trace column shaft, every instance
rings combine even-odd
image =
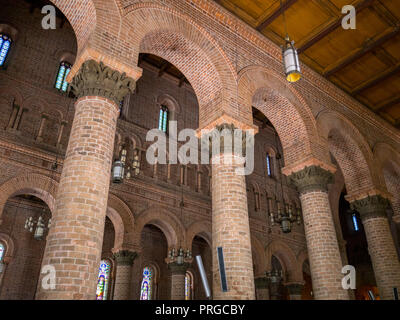
[[[123,250],[113,255],[116,262],[116,271],[114,289],[114,293],[113,300],[130,300],[131,292],[131,288],[132,270],[133,262],[136,256],[136,253],[125,250]]]
[[[238,164],[241,156],[229,154],[221,154],[211,160],[216,161],[220,164],[212,164],[212,238],[213,284],[213,299],[234,299],[236,300],[255,299],[253,267],[251,246],[247,199],[245,176],[236,174],[235,168],[240,168],[244,164]],[[217,253],[217,247],[222,247],[223,249],[228,292],[222,292],[221,286]],[[233,156],[232,164],[225,164],[224,161]]]

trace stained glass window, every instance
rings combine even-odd
[[[160,130],[166,133],[167,132],[168,116],[168,108],[165,106],[161,106],[160,110],[159,121],[159,130]]]
[[[67,77],[71,69],[71,65],[69,63],[65,62],[61,62],[58,72],[56,82],[55,84],[55,88],[60,90],[61,91],[66,92],[68,87],[68,83],[66,80]]]
[[[8,54],[11,46],[12,40],[9,36],[2,34],[0,34],[0,66],[3,66],[7,57]]]
[[[352,215],[353,226],[355,231],[359,231],[359,227],[356,214],[354,212]]]
[[[152,281],[153,273],[151,268],[147,267],[145,267],[143,271],[143,277],[141,287],[140,300],[151,300],[152,290]]]
[[[107,296],[109,284],[110,270],[111,266],[109,261],[103,259],[100,263],[98,278],[97,288],[96,293],[96,300],[107,300]]]
[[[191,300],[192,298],[191,294],[192,290],[192,277],[190,273],[186,273],[185,280],[185,300]]]
[[[271,158],[269,154],[268,153],[266,157],[267,167],[267,173],[270,178],[272,175],[271,160]]]
[[[0,263],[2,260],[5,252],[5,248],[3,244],[1,242],[0,245]]]

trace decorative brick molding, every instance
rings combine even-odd
[[[188,263],[178,264],[177,262],[173,262],[168,264],[168,268],[171,272],[173,274],[185,274],[188,269],[190,266],[190,264]]]
[[[114,254],[113,257],[118,265],[125,266],[132,266],[134,261],[137,256],[137,254],[138,253],[127,250],[122,250]]]
[[[360,213],[361,218],[363,222],[373,218],[379,217],[383,217],[387,218],[387,214],[386,211],[389,206],[389,199],[384,198],[380,195],[375,195],[373,196],[369,196],[366,198],[360,200],[356,200],[351,203],[351,209],[356,210]]]
[[[136,83],[134,79],[127,77],[125,73],[121,73],[110,68],[104,65],[103,62],[98,63],[96,60],[89,60],[84,62],[70,84],[70,89],[76,97],[93,96],[101,96],[115,102],[118,106],[125,96],[129,93],[133,93],[136,85]]]
[[[334,177],[331,172],[321,168],[320,166],[312,166],[310,167],[306,167],[302,170],[296,173],[292,173],[289,177],[290,182],[294,184],[297,188],[300,193],[306,193],[314,191],[321,191],[328,192],[328,184],[334,183]]]

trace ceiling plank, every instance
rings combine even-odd
[[[263,30],[269,25],[276,19],[285,11],[291,6],[299,0],[287,0],[286,2],[281,5],[283,6],[279,6],[279,8],[275,11],[258,26],[257,27],[256,29],[261,32]]]
[[[399,72],[400,72],[400,63],[398,63],[398,64],[381,73],[377,76],[363,83],[350,92],[353,96],[358,94],[363,91],[374,86]]]
[[[311,39],[298,49],[299,54],[303,52],[325,37],[339,27],[342,23],[343,16],[341,16],[326,28],[317,34],[313,37]],[[372,5],[375,0],[365,0],[358,2],[358,3],[355,7],[357,14],[359,14],[363,9],[367,8]]]
[[[158,75],[158,77],[160,77],[165,73],[167,69],[170,65],[171,64],[167,61],[165,61],[160,68]]]
[[[347,66],[351,63],[365,55],[367,53],[383,44],[387,41],[394,37],[398,34],[400,29],[398,25],[394,28],[392,28],[387,32],[376,39],[375,41],[366,43],[363,47],[355,51],[355,53],[350,53],[346,58],[342,59],[332,67],[324,71],[323,76],[328,77]]]

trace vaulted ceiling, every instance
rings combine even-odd
[[[281,46],[284,42],[285,31],[282,14],[285,10],[288,33],[298,49],[301,61],[337,85],[377,114],[398,128],[400,127],[400,0],[282,0],[282,7],[280,0],[214,0],[218,3],[277,44]],[[345,15],[341,13],[344,5],[353,5],[356,9],[356,30],[350,29],[346,30],[342,28],[342,20]]]

